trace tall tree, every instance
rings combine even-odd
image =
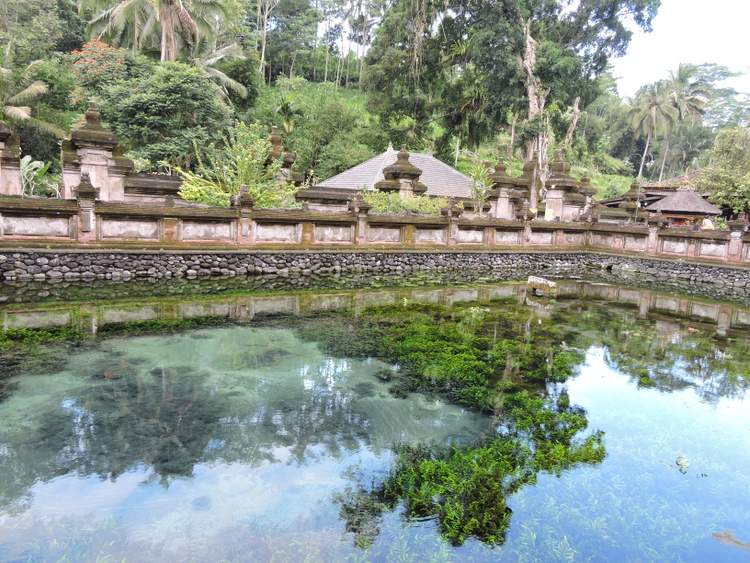
[[[645,139],[645,145],[638,173],[638,179],[642,178],[645,160],[652,141],[657,134],[662,131],[668,131],[674,124],[678,117],[678,113],[673,103],[669,86],[667,82],[660,82],[642,88],[637,94],[629,112],[632,127]]]
[[[136,52],[158,32],[160,57],[162,62],[177,60],[181,45],[195,45],[200,38],[212,37],[218,33],[218,27],[228,13],[229,5],[228,0],[79,0],[79,11],[92,14],[91,31],[101,37],[108,37],[120,46],[130,47]]]

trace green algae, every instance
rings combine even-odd
[[[379,486],[352,490],[338,499],[347,530],[354,534],[356,546],[367,548],[374,542],[382,513],[402,505],[405,520],[436,518],[441,535],[456,546],[472,536],[488,544],[503,544],[513,514],[506,500],[525,485],[535,483],[538,472],[557,474],[580,463],[597,464],[606,457],[602,432],[580,437],[588,425],[584,410],[570,405],[566,394],[558,391],[556,397],[545,396],[547,383],[563,383],[583,360],[582,353],[563,344],[561,332],[552,321],[539,322],[531,330],[524,312],[514,308],[448,307],[409,305],[369,310],[356,326],[354,341],[367,341],[382,359],[401,367],[401,388],[439,393],[447,399],[492,414],[506,431],[489,435],[474,445],[448,448],[422,445],[400,445],[394,469]]]

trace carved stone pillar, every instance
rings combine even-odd
[[[458,230],[459,226],[458,225],[459,219],[462,213],[462,209],[458,207],[454,198],[450,198],[447,207],[441,209],[441,215],[448,217],[447,246],[454,246],[457,244]]]
[[[584,210],[587,199],[586,195],[581,193],[579,183],[570,176],[570,165],[565,162],[561,151],[558,151],[554,160],[550,166],[550,177],[548,181],[549,185],[545,202],[545,220],[552,221],[557,220],[567,222],[579,220]]]
[[[648,219],[649,231],[647,243],[647,252],[650,254],[657,254],[659,251],[659,231],[666,221],[661,213],[657,213],[650,215]]]
[[[22,196],[23,190],[20,169],[20,147],[14,138],[11,131],[4,123],[0,122],[0,195],[13,196]]]
[[[247,244],[252,244],[253,240],[253,234],[251,213],[255,203],[246,186],[242,186],[239,194],[232,199],[232,205],[237,209],[238,215],[237,226],[238,230],[236,238],[239,245]]]
[[[516,180],[507,174],[507,166],[503,163],[499,163],[496,167],[494,172],[490,175],[490,179],[493,183],[492,188],[492,195],[489,197],[492,204],[491,216],[495,218],[507,220],[514,220],[520,212],[520,208],[524,199],[525,194],[521,191],[515,189]]]
[[[743,234],[748,230],[748,222],[744,220],[735,220],[729,222],[728,225],[730,229],[730,238],[728,250],[728,260],[732,262],[742,262],[742,257],[743,242],[742,240]]]
[[[77,238],[78,242],[92,242],[97,240],[97,230],[95,208],[95,203],[98,197],[98,189],[93,186],[87,173],[83,171],[80,183],[74,190],[79,209],[78,218],[78,227]]]
[[[91,184],[99,190],[99,200],[104,201],[124,201],[124,178],[133,171],[133,163],[122,155],[116,136],[102,127],[100,114],[92,103],[86,111],[84,123],[73,129],[70,139],[63,142],[62,147],[63,186],[62,198],[68,199],[72,197],[74,188],[81,182],[82,173],[88,174]]]
[[[355,228],[355,244],[360,245],[365,245],[367,242],[367,217],[371,206],[366,203],[361,193],[357,193],[353,199],[349,204],[349,209],[355,216],[357,220]]]

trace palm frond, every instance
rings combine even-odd
[[[47,93],[49,88],[45,82],[39,80],[32,82],[32,83],[21,91],[7,99],[8,103],[12,105],[23,104],[23,103],[35,100]]]
[[[67,134],[63,129],[56,125],[46,121],[33,118],[32,117],[29,121],[30,124],[38,129],[49,133],[60,139],[65,138]]]
[[[7,105],[3,107],[3,111],[6,116],[12,120],[19,121],[25,121],[31,119],[31,108],[29,107],[15,106]]]
[[[247,96],[248,92],[246,87],[217,69],[210,67],[206,67],[204,70],[209,77],[216,79],[225,90],[231,91],[243,98]]]

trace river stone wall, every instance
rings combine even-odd
[[[429,274],[439,276],[447,274],[469,280],[523,279],[529,275],[560,277],[578,277],[639,285],[656,283],[663,287],[720,297],[750,297],[750,269],[737,268],[665,259],[653,259],[588,252],[351,252],[344,251],[228,252],[201,253],[187,252],[107,252],[62,250],[36,251],[0,252],[0,279],[6,282],[47,281],[112,280],[193,278],[217,276],[270,276],[282,278],[310,278],[334,276],[377,276],[406,277]]]

